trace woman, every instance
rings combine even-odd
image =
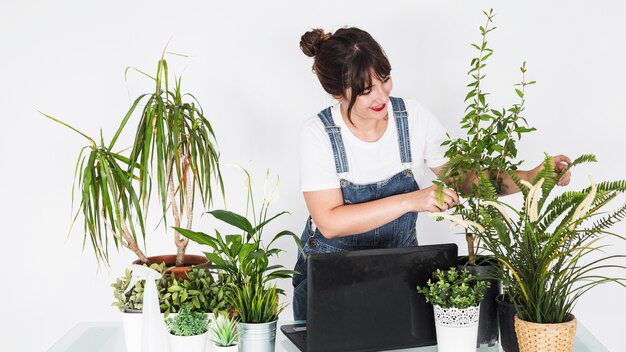
[[[433,114],[418,102],[390,97],[393,86],[390,63],[379,44],[366,32],[357,28],[341,28],[331,35],[318,28],[308,32],[301,37],[300,48],[308,57],[314,57],[313,71],[317,74],[322,86],[338,103],[306,121],[301,132],[300,151],[301,186],[310,215],[301,238],[305,254],[365,249],[416,246],[417,242],[415,226],[418,212],[438,212],[447,210],[460,201],[453,189],[444,189],[443,203],[437,202],[434,185],[421,190],[419,185],[427,167],[437,176],[447,161],[444,155],[446,149],[440,145],[446,138],[445,130]],[[300,252],[294,269],[302,274],[293,277],[294,292],[293,307],[295,320],[306,320],[306,262]],[[554,157],[556,171],[560,172],[571,161],[565,156]],[[541,167],[528,171],[518,171],[522,179],[531,180]],[[504,179],[504,188],[510,193],[519,191],[511,179]],[[569,183],[569,172],[559,182],[563,185]],[[465,188],[470,189],[470,180]]]

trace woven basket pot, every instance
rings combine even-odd
[[[576,328],[576,320],[574,316],[570,314],[571,320],[563,323],[547,324],[541,324],[529,322],[522,320],[516,315],[515,318],[515,329],[518,341],[520,352],[572,352]]]

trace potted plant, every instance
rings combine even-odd
[[[535,130],[526,126],[526,121],[522,116],[525,100],[525,87],[536,82],[526,82],[525,77],[526,70],[525,63],[520,68],[522,75],[521,83],[515,84],[515,91],[521,100],[508,108],[494,109],[489,104],[484,86],[486,65],[493,52],[488,46],[487,35],[495,29],[493,25],[494,14],[492,9],[488,12],[484,12],[486,19],[485,25],[480,27],[482,39],[480,43],[472,45],[478,52],[476,57],[472,58],[468,75],[472,78],[465,99],[468,104],[464,115],[460,121],[462,130],[465,130],[465,136],[454,139],[449,136],[444,143],[448,148],[445,154],[449,161],[440,173],[442,180],[434,182],[452,188],[462,197],[463,201],[453,209],[453,213],[464,220],[481,223],[481,201],[491,200],[507,191],[503,177],[510,172],[515,171],[522,161],[516,160],[517,154],[516,144],[524,134]],[[474,274],[490,280],[491,284],[481,308],[480,329],[477,344],[495,345],[498,339],[497,312],[495,298],[500,292],[500,284],[495,278],[495,269],[490,256],[479,256],[480,240],[469,226],[464,231],[467,244],[468,256],[459,258],[459,268],[466,268]]]
[[[486,281],[480,281],[466,269],[459,272],[453,267],[445,272],[439,269],[434,274],[436,282],[429,279],[425,287],[417,287],[417,291],[424,295],[427,303],[433,304],[437,339],[437,348],[439,352],[465,352],[476,351],[476,341],[478,333],[479,317],[479,306],[484,297],[484,291],[489,287],[490,283]]]
[[[255,206],[250,175],[245,169],[248,184],[247,207],[252,213],[251,220],[248,220],[247,215],[242,215],[226,210],[215,210],[208,213],[217,219],[241,231],[241,233],[223,236],[216,228],[215,237],[199,232],[178,229],[183,235],[200,244],[210,246],[213,251],[204,253],[211,262],[209,268],[215,272],[224,274],[231,279],[228,301],[239,318],[239,351],[274,351],[277,316],[286,306],[279,304],[278,295],[284,293],[270,282],[280,278],[290,278],[295,272],[280,265],[270,265],[269,260],[283,251],[272,246],[277,239],[286,236],[292,238],[301,251],[299,239],[293,232],[286,230],[278,232],[266,245],[262,238],[264,228],[274,220],[288,212],[283,211],[268,218],[269,207],[277,191],[278,183],[272,192],[265,196],[258,212]]]
[[[142,349],[142,337],[143,317],[142,313],[143,305],[143,297],[145,281],[138,281],[133,288],[127,291],[129,285],[132,277],[131,271],[127,268],[125,271],[125,275],[119,278],[111,285],[114,291],[114,296],[116,300],[112,305],[120,310],[122,318],[122,325],[124,333],[126,349],[129,352],[140,352]],[[163,303],[164,291],[161,279],[157,283],[157,287],[159,298],[159,304]],[[162,274],[165,266],[163,262],[162,264],[151,264],[150,268]]]
[[[170,317],[164,320],[170,334],[170,344],[172,352],[204,352],[206,348],[208,325],[209,321],[206,313],[192,311],[189,306],[185,306],[181,310],[174,318]]]
[[[176,278],[174,274],[169,274],[164,276],[159,286],[163,291],[163,298],[160,304],[161,310],[165,315],[166,318],[169,313],[175,313],[180,311],[182,307],[189,305],[193,311],[206,312],[210,315],[228,309],[226,297],[227,285],[224,281],[214,280],[207,269],[194,267],[187,273],[187,277],[183,279]]]
[[[601,211],[608,203],[626,190],[626,181],[607,181],[596,184],[591,178],[591,186],[579,191],[569,191],[549,199],[559,176],[554,173],[551,158],[546,156],[543,169],[531,183],[520,180],[511,175],[522,190],[525,200],[520,209],[498,200],[482,203],[483,231],[478,234],[483,244],[503,266],[500,276],[507,284],[514,301],[517,312],[514,323],[520,351],[531,352],[572,351],[576,324],[572,311],[577,300],[590,289],[603,283],[614,282],[626,287],[624,278],[604,276],[602,271],[608,268],[626,270],[625,266],[618,263],[626,256],[605,254],[606,245],[601,242],[608,237],[622,239],[626,238],[610,231],[612,226],[626,217],[626,203],[611,210]],[[584,162],[596,161],[594,155],[583,155],[572,162],[570,168]]]
[[[218,314],[212,326],[210,326],[210,332],[211,336],[210,341],[214,343],[215,347],[214,352],[235,352],[238,350],[237,341],[238,334],[237,327],[238,322],[236,318],[227,316],[227,314],[223,313]]]
[[[173,273],[165,274],[157,283],[160,309],[165,319],[171,314],[179,312],[183,307],[187,306],[193,311],[212,314],[218,311],[227,309],[227,304],[224,284],[214,281],[206,269],[192,268],[187,274],[187,279],[177,279]],[[124,276],[116,279],[112,286],[116,300],[112,305],[120,310],[122,314],[122,322],[128,351],[140,351],[141,341],[143,300],[144,282],[139,280],[132,289],[126,291],[131,280],[131,272],[127,269]],[[160,274],[165,270],[165,263],[149,265]]]
[[[160,217],[166,230],[169,225],[169,212],[176,228],[191,229],[196,199],[198,195],[203,206],[208,207],[214,194],[213,181],[223,191],[214,131],[197,100],[190,93],[183,93],[180,78],[170,81],[164,50],[154,77],[144,74],[155,82],[155,90],[136,98],[123,118],[112,139],[107,144],[101,134],[100,143],[66,123],[49,115],[44,115],[78,133],[87,139],[89,144],[81,150],[76,166],[75,181],[75,193],[80,202],[75,218],[83,214],[84,242],[90,242],[97,260],[109,263],[109,244],[113,243],[116,248],[125,247],[134,252],[141,263],[159,263],[164,260],[168,266],[181,267],[207,260],[204,256],[185,256],[188,239],[174,232],[176,255],[149,259],[144,253],[138,239],[142,239],[145,245],[145,223],[149,208],[152,189],[156,191],[159,201]],[[138,123],[131,132],[135,137],[131,148],[120,148],[116,144],[121,134],[126,130],[130,120],[139,105],[143,106]]]

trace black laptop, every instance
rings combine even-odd
[[[309,256],[307,281],[308,291],[307,324],[281,326],[281,331],[303,352],[332,351],[373,351],[435,345],[436,339],[433,309],[416,290],[417,285],[424,286],[435,270],[456,266],[458,249],[455,244],[438,244],[414,247],[364,250],[334,253],[314,254]]]

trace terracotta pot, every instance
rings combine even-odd
[[[147,257],[149,261],[149,264],[157,263],[157,264],[165,262],[166,267],[165,272],[166,274],[170,273],[174,273],[176,279],[187,279],[187,273],[191,268],[192,266],[203,265],[207,265],[211,263],[205,256],[197,255],[186,254],[184,257],[184,266],[177,267],[175,266],[176,260],[176,255],[167,255],[153,256]],[[141,260],[137,260],[132,263],[135,264],[142,264]]]
[[[574,316],[570,314],[571,320],[563,323],[545,324],[541,324],[529,322],[522,320],[516,314],[515,319],[515,329],[518,341],[520,352],[573,352],[574,339],[576,330],[576,320]]]

